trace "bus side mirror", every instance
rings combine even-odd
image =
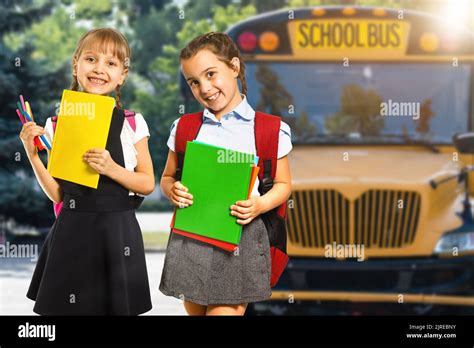
[[[469,133],[455,134],[452,139],[455,146],[458,151],[463,154],[474,154],[474,131]]]

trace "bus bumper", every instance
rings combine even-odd
[[[353,261],[339,261],[330,259],[291,257],[286,270],[275,288],[270,300],[250,306],[249,310],[255,314],[309,314],[336,313],[347,314],[386,313],[421,314],[415,308],[442,308],[474,314],[474,256],[462,256],[449,258],[374,259],[361,262]],[[315,310],[315,306],[320,308],[329,307],[327,311]]]

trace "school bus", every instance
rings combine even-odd
[[[249,102],[255,109],[281,116],[291,127],[294,148],[289,156],[293,182],[293,192],[289,203],[287,227],[289,263],[273,293],[271,300],[249,306],[248,312],[255,314],[281,314],[474,313],[474,236],[468,182],[473,155],[454,148],[452,136],[472,131],[474,91],[474,63],[473,33],[428,14],[405,10],[362,7],[318,7],[274,11],[235,24],[228,32],[244,54]]]

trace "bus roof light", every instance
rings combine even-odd
[[[419,42],[420,47],[423,51],[428,52],[433,52],[437,50],[439,46],[439,41],[438,36],[434,33],[430,32],[426,32],[421,35]]]
[[[356,12],[356,10],[354,8],[350,7],[345,7],[344,9],[343,7],[342,14],[346,16],[351,16],[355,14]]]
[[[259,42],[260,47],[263,51],[267,52],[271,52],[276,50],[279,46],[280,45],[280,41],[278,35],[274,32],[270,31],[266,31],[260,35]]]
[[[237,41],[238,45],[243,52],[251,52],[255,50],[257,43],[257,39],[256,35],[252,32],[248,31],[243,31],[238,37]]]
[[[311,13],[314,16],[323,16],[326,12],[324,8],[316,8],[312,10]]]
[[[383,17],[387,15],[387,11],[386,13],[385,9],[381,8],[374,8],[372,12],[374,16],[379,17]]]

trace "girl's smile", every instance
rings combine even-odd
[[[102,86],[107,83],[107,80],[101,79],[103,78],[92,77],[88,77],[88,79],[91,83],[96,85],[98,86]]]
[[[205,98],[208,102],[213,103],[220,101],[218,99],[221,94],[222,93],[218,92],[214,94],[207,98]]]

